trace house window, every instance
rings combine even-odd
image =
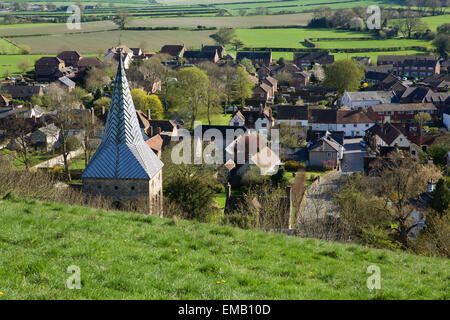
[[[354,124],[354,127],[357,127],[357,124]]]
[[[135,186],[131,186],[131,190],[134,191],[135,190]]]
[[[365,124],[365,127],[369,127],[369,124]]]
[[[331,152],[327,152],[327,158],[330,159],[331,159],[332,155]]]
[[[266,123],[262,123],[261,126],[261,127],[265,128],[267,124]]]
[[[347,125],[343,124],[343,128],[347,127],[345,126]]]
[[[234,122],[234,126],[239,126],[239,122]]]

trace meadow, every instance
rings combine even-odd
[[[328,49],[357,48],[386,48],[397,47],[418,46],[422,46],[426,47],[430,41],[425,40],[409,39],[386,39],[382,40],[340,40],[326,41],[322,41],[314,42],[321,48]]]
[[[108,211],[16,198],[10,195],[0,200],[0,247],[3,262],[0,266],[0,300],[13,299],[448,299],[449,259],[429,258],[398,252],[371,249],[353,244],[345,244],[298,238],[285,235],[181,220],[164,219],[125,212]],[[69,275],[65,270],[72,265],[79,266],[81,273],[81,290],[69,290],[64,286]],[[370,291],[365,284],[369,276],[366,272],[369,265],[377,265],[381,271],[381,289]]]
[[[2,77],[7,73],[11,74],[15,74],[20,72],[18,65],[21,61],[25,59],[29,61],[30,67],[29,71],[30,70],[35,67],[34,66],[35,61],[42,57],[42,55],[0,55],[0,76]]]
[[[344,31],[328,29],[318,29],[296,28],[272,28],[268,29],[236,29],[236,36],[244,43],[246,47],[275,47],[298,48],[302,48],[306,47],[302,43],[305,38],[352,38],[371,37],[371,34],[362,32],[352,31]]]

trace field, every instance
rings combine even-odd
[[[0,76],[4,76],[7,71],[10,74],[15,74],[20,72],[19,68],[18,67],[18,63],[25,59],[29,61],[30,65],[30,70],[35,67],[34,66],[34,62],[43,56],[41,55],[0,55]]]
[[[343,38],[366,37],[370,37],[370,33],[347,31],[342,31],[327,29],[288,28],[288,29],[277,28],[271,29],[236,29],[236,36],[244,43],[246,47],[275,47],[298,48],[304,48],[302,43],[305,38]]]
[[[0,54],[16,54],[21,53],[21,49],[19,48],[15,45],[8,41],[4,39],[0,38]]]
[[[450,15],[439,15],[441,16],[427,17],[420,19],[428,24],[427,25],[432,31],[436,31],[437,27],[441,25],[446,23],[450,23]]]
[[[180,44],[184,43],[189,47],[199,47],[203,44],[212,44],[213,40],[209,37],[215,31],[186,31],[182,30],[178,31],[110,31],[80,34],[65,35],[61,34],[35,37],[23,37],[11,39],[18,44],[28,44],[34,54],[56,54],[63,50],[72,50],[75,48],[82,53],[95,53],[100,51],[105,52],[107,48],[115,46],[120,42],[130,47],[138,47],[142,41],[146,41],[150,45],[149,49],[159,51],[164,44]]]
[[[10,196],[0,201],[0,246],[2,254],[0,269],[0,300],[9,299],[449,299],[448,287],[450,263],[448,259],[428,258],[403,253],[308,239],[302,239],[279,234],[242,230],[222,226],[171,220],[122,212],[106,211],[46,202],[41,202],[19,199]],[[370,291],[365,284],[369,275],[365,272],[370,264],[381,268],[381,289]],[[79,266],[81,273],[81,290],[69,290],[64,287],[69,274],[65,271],[72,265]]]
[[[354,56],[359,56],[370,57],[373,62],[376,63],[378,55],[413,55],[426,54],[425,52],[410,50],[406,50],[402,51],[398,51],[380,52],[373,52],[351,53],[333,53],[335,60],[349,59]],[[292,58],[292,53],[291,55],[291,60]]]
[[[427,46],[430,42],[425,40],[407,39],[386,39],[384,40],[347,40],[321,41],[315,42],[320,48],[324,48],[329,49],[334,48],[338,49],[345,48],[387,48],[396,47],[419,46]]]
[[[129,27],[169,27],[192,28],[197,28],[197,26],[214,27],[220,28],[221,27],[246,28],[257,26],[268,26],[307,25],[312,16],[312,13],[301,13],[297,14],[280,15],[256,16],[207,17],[189,17],[167,18],[141,18],[130,21],[127,25]]]
[[[54,34],[73,33],[84,32],[101,31],[108,30],[117,29],[117,25],[111,21],[101,21],[97,22],[85,22],[81,24],[81,30],[74,29],[70,31],[65,23],[47,23],[25,24],[3,25],[0,26],[0,36],[9,36],[26,35],[49,34]]]

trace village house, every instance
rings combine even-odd
[[[325,65],[327,65],[333,62],[334,62],[334,55],[331,55],[327,52],[312,52],[308,53],[294,53],[293,58],[293,63],[299,67],[310,67],[314,64]]]
[[[372,105],[379,104],[384,104],[393,103],[399,101],[394,91],[387,92],[389,91],[364,91],[362,92],[345,92],[341,99],[341,105],[354,109],[361,108],[359,107],[367,108]]]
[[[339,131],[344,132],[345,137],[359,137],[364,136],[366,130],[375,124],[376,120],[370,116],[367,112],[361,109],[357,110],[342,110],[313,108],[309,108],[308,123],[311,130],[318,131]]]
[[[56,83],[62,88],[70,92],[74,89],[75,89],[76,85],[72,80],[64,76],[64,77],[59,78],[54,82]]]
[[[65,62],[65,66],[77,68],[78,66],[78,64],[83,57],[78,51],[63,51],[57,55],[57,59],[58,58]]]
[[[206,52],[212,52],[217,51],[217,52],[219,59],[223,59],[227,56],[225,48],[223,46],[215,45],[208,45],[204,46],[202,45],[201,51]]]
[[[396,75],[409,77],[413,77],[424,78],[431,75],[440,73],[440,64],[436,57],[429,55],[420,55],[416,56],[406,55],[401,56],[389,55],[379,55],[377,61],[377,65],[393,65],[392,72]]]
[[[52,150],[57,147],[58,142],[60,133],[60,129],[52,123],[48,125],[40,128],[31,134],[30,139],[31,143],[34,147],[42,152],[48,152]]]
[[[252,99],[257,100],[268,101],[272,101],[274,97],[273,88],[266,84],[266,83],[262,83],[258,85],[253,89],[253,95]]]
[[[442,117],[443,125],[448,129],[446,130],[450,130],[450,107],[447,108],[447,109],[443,111]]]
[[[218,54],[217,51],[196,51],[186,50],[184,53],[183,58],[187,60],[188,60],[188,62],[193,64],[208,61],[213,63],[217,63],[220,59]]]
[[[309,147],[308,154],[308,166],[312,167],[323,168],[330,168],[334,169],[339,167],[340,163],[343,158],[344,151],[344,147],[337,142],[328,135],[325,135],[316,141]]]
[[[372,127],[366,130],[366,134],[365,138],[371,148],[371,149],[375,151],[381,147],[395,147],[410,148],[412,144],[408,139],[406,134],[402,132],[402,130],[389,122],[384,123],[377,123]],[[417,155],[421,148],[417,147],[412,150],[412,155]]]
[[[274,96],[277,91],[278,87],[278,81],[274,78],[270,76],[268,76],[263,79],[262,79],[261,83],[263,83],[267,85],[272,89],[271,94],[272,98]]]
[[[435,74],[428,77],[424,79],[420,82],[420,85],[423,85],[428,87],[435,91],[441,91],[448,90],[450,87],[450,74],[446,73],[442,74],[443,73],[439,74]]]
[[[277,117],[276,121],[278,125],[282,124],[286,124],[290,126],[308,126],[308,106],[286,105],[278,105],[273,107],[277,109]]]
[[[102,142],[82,174],[83,188],[84,192],[94,195],[101,195],[105,197],[115,199],[117,207],[127,207],[138,202],[145,203],[149,213],[161,216],[163,208],[162,171],[163,164],[158,157],[144,141],[140,128],[125,72],[121,49],[119,52],[119,64],[111,101],[110,111],[107,118]]]
[[[1,90],[9,95],[12,99],[23,100],[28,100],[33,96],[43,96],[44,94],[44,90],[45,86],[41,85],[2,85]]]
[[[182,58],[186,49],[186,48],[183,43],[183,45],[165,45],[162,47],[160,52],[163,54],[167,54],[173,57],[174,58]]]
[[[246,58],[250,60],[251,60],[254,65],[260,65],[260,66],[264,65],[269,66],[272,62],[272,53],[271,51],[263,52],[244,52],[240,51],[237,53],[236,60],[240,63],[242,59]]]
[[[232,118],[229,123],[230,126],[237,127],[244,127],[250,130],[255,130],[262,133],[269,134],[269,130],[274,126],[274,120],[272,116],[272,110],[269,106],[264,108],[260,106],[259,110],[247,110],[237,111],[233,114]]]
[[[63,60],[57,57],[42,57],[35,62],[35,66],[36,80],[39,81],[50,82],[55,80],[63,76],[73,77],[74,75],[71,69],[66,66]]]
[[[400,98],[400,103],[432,103],[438,108],[444,108],[450,104],[450,92],[435,92],[427,87],[410,87],[406,89],[403,93]]]
[[[419,113],[427,113],[431,116],[433,121],[436,121],[438,118],[438,109],[431,103],[409,103],[405,104],[380,104],[369,107],[368,111],[374,115],[378,121],[383,122],[397,122],[414,122],[414,117]]]
[[[118,61],[120,56],[123,60],[123,65],[126,70],[130,67],[132,60],[133,62],[134,53],[131,49],[123,45],[118,45],[120,46],[109,48],[107,51],[104,55],[104,59],[107,60],[113,60]],[[121,52],[122,54],[119,53]]]

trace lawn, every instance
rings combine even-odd
[[[427,258],[399,252],[372,249],[352,244],[345,244],[298,238],[280,234],[241,230],[223,226],[160,218],[131,213],[100,210],[54,203],[20,199],[9,196],[0,201],[0,244],[2,260],[0,267],[0,300],[13,299],[273,299],[450,299],[448,288],[450,261],[443,258]],[[366,285],[369,276],[366,272],[370,265],[377,265],[381,271],[381,289],[370,291]],[[66,272],[69,266],[80,267],[81,290],[67,290],[65,284],[70,275]]]
[[[425,17],[420,20],[424,21],[427,25],[429,29],[430,28],[432,31],[436,31],[437,27],[441,25],[446,23],[450,23],[450,15],[446,14],[448,15],[433,16],[431,17]]]
[[[0,38],[0,53],[1,55],[8,54],[17,54],[22,53],[22,50],[14,44],[6,40],[7,39]]]
[[[230,121],[232,116],[231,113],[224,115],[226,114],[216,113],[218,114],[213,114],[211,117],[211,124],[214,125],[229,125],[229,121]],[[203,115],[198,121],[201,121],[203,125],[208,125],[208,120],[207,115]]]
[[[369,33],[349,31],[341,31],[329,29],[319,29],[297,28],[275,28],[271,29],[236,29],[236,37],[243,41],[246,47],[269,47],[292,48],[304,48],[302,43],[305,38],[340,38],[371,37]]]
[[[57,156],[57,154],[51,153],[41,153],[35,152],[37,153],[29,153],[28,156],[29,161],[31,167]],[[25,169],[25,165],[21,157],[16,157],[12,162],[14,166],[18,169]],[[0,150],[0,156],[4,155],[8,156],[12,153],[6,150]]]

